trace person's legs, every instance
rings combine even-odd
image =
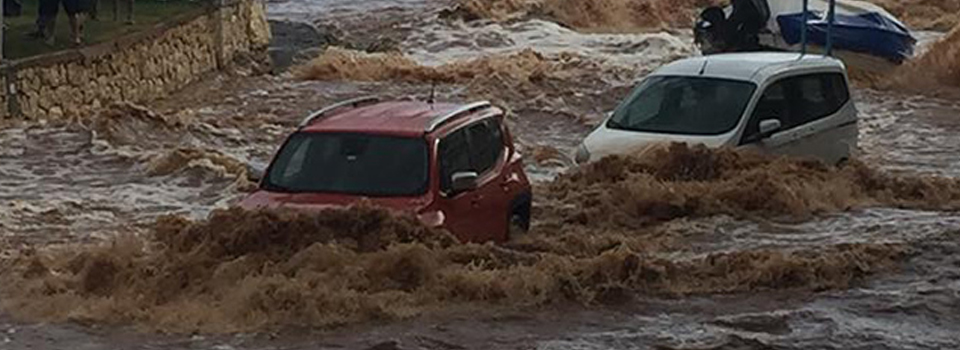
[[[87,0],[89,1],[88,6],[87,12],[88,12],[90,20],[96,21],[98,20],[99,0]]]
[[[136,0],[120,0],[123,1],[126,6],[126,18],[125,23],[129,25],[130,24],[134,24],[134,1]]]
[[[71,39],[72,43],[78,45],[82,43],[83,22],[85,10],[87,10],[84,5],[83,0],[62,0],[64,8],[67,13],[70,25],[71,33]]]
[[[35,31],[28,33],[28,36],[31,38],[38,39],[43,38],[44,32],[44,27],[46,20],[42,15],[38,15],[35,24]]]
[[[44,40],[47,44],[51,46],[55,44],[56,26],[56,20],[58,15],[58,11],[59,1],[55,0],[41,0],[52,4],[52,7],[47,10],[49,10],[43,17],[43,32],[42,36]]]
[[[45,20],[42,37],[45,42],[51,46],[55,44],[55,40],[56,30],[55,31],[56,23],[56,16],[48,16]]]
[[[67,15],[69,20],[71,29],[71,40],[73,44],[78,45],[82,44],[83,26],[84,13],[76,13],[71,15]]]
[[[37,31],[29,35],[32,37],[45,40],[52,45],[55,32],[55,23],[59,5],[59,0],[40,0],[38,5],[38,14],[36,22]]]

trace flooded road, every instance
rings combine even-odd
[[[859,93],[858,106],[862,114],[862,123],[861,132],[869,136],[861,142],[865,160],[883,164],[890,170],[932,173],[956,177],[960,175],[960,140],[952,136],[960,126],[960,122],[956,117],[960,104],[954,100],[936,99],[867,90]]]
[[[395,291],[377,284],[375,262],[418,249],[360,254],[333,248],[320,256],[343,254],[360,265],[345,265],[374,277],[334,273],[310,285],[300,276],[286,277],[298,291],[329,284],[331,289],[275,302],[278,308],[329,303],[346,311],[337,315],[303,315],[294,311],[230,314],[248,310],[252,299],[267,305],[273,291],[251,299],[232,299],[231,288],[253,293],[286,289],[249,275],[218,291],[216,284],[184,292],[187,297],[165,308],[141,303],[142,295],[120,304],[145,282],[130,278],[131,289],[89,297],[70,292],[72,277],[61,281],[56,274],[36,286],[58,297],[43,302],[79,308],[65,315],[55,310],[16,309],[32,303],[7,295],[4,305],[20,312],[0,315],[0,349],[63,348],[92,349],[923,349],[960,348],[960,214],[953,205],[921,205],[895,198],[893,187],[870,192],[849,208],[802,191],[803,183],[776,189],[799,198],[805,215],[780,215],[790,210],[755,208],[739,214],[722,209],[672,217],[657,225],[633,227],[631,222],[594,225],[578,216],[600,192],[560,194],[564,180],[553,180],[570,167],[569,154],[590,129],[648,72],[669,61],[695,54],[691,39],[682,31],[638,34],[584,34],[542,19],[468,22],[438,18],[447,2],[419,0],[323,1],[272,2],[268,6],[271,17],[338,25],[348,41],[357,36],[390,37],[407,60],[428,69],[479,72],[478,78],[444,81],[436,86],[439,99],[463,100],[489,98],[511,109],[510,123],[543,200],[536,205],[540,215],[532,236],[499,250],[489,247],[429,247],[424,269],[437,269],[435,280],[422,280],[419,289]],[[356,53],[354,66],[337,66],[341,77],[302,81],[294,74],[254,77],[222,74],[145,107],[121,105],[79,124],[21,124],[0,130],[0,267],[16,266],[27,250],[109,241],[118,235],[151,236],[157,218],[171,213],[195,221],[195,235],[215,235],[203,220],[214,210],[229,207],[253,186],[246,179],[247,164],[263,164],[305,113],[331,102],[360,95],[427,96],[433,84],[414,75],[400,79],[349,79],[377,54]],[[861,88],[853,93],[860,113],[860,158],[868,167],[906,176],[928,174],[960,179],[960,105],[955,101]],[[612,258],[617,272],[638,258],[644,271],[625,282],[584,275]],[[143,256],[119,262],[116,269],[178,271],[182,266],[152,256],[149,248]],[[811,169],[811,186],[847,182],[847,175]],[[330,299],[339,284],[365,285],[348,300]],[[375,23],[378,16],[409,20],[398,31]],[[303,249],[264,266],[290,264],[314,248]],[[930,188],[926,179],[891,182],[902,187]],[[459,262],[458,257],[475,254],[490,265]],[[682,190],[691,183],[662,179],[643,186],[666,183]],[[494,58],[481,64],[465,64],[484,55]],[[782,176],[779,168],[761,166],[759,170]],[[463,283],[456,293],[436,288]],[[638,293],[619,293],[621,282]],[[554,198],[588,198],[556,204]],[[377,302],[375,311],[363,311],[370,300]],[[77,278],[90,278],[89,266]],[[157,335],[156,330],[173,330],[171,335]]]

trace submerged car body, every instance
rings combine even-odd
[[[721,54],[680,60],[667,65],[649,75],[582,143],[576,154],[576,161],[580,164],[614,154],[628,154],[651,143],[674,142],[705,145],[709,147],[748,147],[771,153],[818,158],[832,164],[849,159],[856,149],[858,140],[857,111],[848,89],[847,73],[841,61],[824,56],[787,53],[743,53],[739,54]]]
[[[375,98],[363,98],[334,105],[309,116],[297,131],[288,137],[264,173],[258,190],[244,199],[240,205],[246,208],[293,208],[309,210],[350,205],[364,199],[390,209],[414,214],[428,225],[448,229],[464,242],[506,241],[512,226],[528,227],[530,213],[531,187],[522,166],[522,157],[515,147],[504,122],[504,111],[485,102],[463,105],[405,100],[399,101],[381,101]]]

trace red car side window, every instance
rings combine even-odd
[[[494,119],[487,119],[470,126],[468,129],[470,140],[472,162],[479,175],[485,173],[495,166],[501,155],[504,147],[502,131],[498,121]]]
[[[470,149],[465,129],[461,129],[447,136],[440,141],[438,153],[439,157],[440,177],[441,191],[448,192],[450,188],[452,176],[457,172],[464,171],[474,171],[470,159]]]

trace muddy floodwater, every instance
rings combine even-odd
[[[684,181],[667,175],[625,173],[619,181],[595,175],[570,177],[571,155],[578,143],[645,73],[678,58],[697,54],[687,29],[608,34],[581,31],[533,15],[500,21],[481,19],[466,22],[447,11],[454,2],[429,0],[292,0],[267,2],[268,13],[273,21],[302,21],[337,36],[343,49],[314,50],[315,61],[302,60],[287,73],[257,76],[235,71],[210,76],[181,92],[146,105],[118,105],[78,122],[47,120],[6,124],[0,129],[0,267],[20,274],[29,288],[0,288],[0,349],[960,349],[960,101],[856,86],[853,97],[861,114],[858,162],[862,168],[834,170],[804,163],[754,164],[730,154],[689,153],[701,159],[721,159],[729,174]],[[431,233],[415,243],[368,252],[325,241],[292,252],[264,252],[265,265],[241,259],[229,261],[268,270],[306,256],[315,262],[307,270],[336,276],[329,283],[351,285],[351,295],[335,295],[337,286],[325,286],[327,294],[298,294],[283,287],[320,288],[327,280],[285,272],[284,284],[256,278],[235,278],[240,295],[214,284],[185,289],[168,306],[145,301],[144,291],[161,293],[164,288],[145,285],[197,258],[219,277],[227,265],[216,256],[199,256],[218,236],[218,221],[204,221],[212,213],[231,206],[254,187],[246,175],[249,169],[266,163],[306,112],[335,101],[367,94],[426,97],[434,88],[439,100],[489,99],[510,109],[509,123],[537,189],[532,236],[500,247],[441,245]],[[656,218],[654,223],[589,211],[589,202],[602,208],[617,208],[606,201],[618,198],[611,187],[642,194],[665,184],[695,203],[696,188],[722,206],[706,205]],[[97,254],[124,254],[122,243],[148,241],[171,226],[182,230],[165,238],[186,248],[152,252],[149,244],[128,258],[111,256],[112,287],[85,286],[96,270]],[[251,295],[291,293],[280,308],[318,303],[344,308],[337,314],[251,307]],[[79,251],[89,244],[115,244],[64,263],[23,263],[39,249]],[[656,279],[623,278],[625,282],[600,281],[582,276],[588,270],[600,277],[605,261],[614,259],[617,271],[640,270]],[[780,202],[738,205],[752,197],[736,184],[768,181]],[[397,260],[432,277],[407,276],[381,285],[377,274],[394,278],[399,272],[378,266]],[[363,273],[329,272],[309,252],[348,257],[329,263]],[[391,234],[424,234],[403,222],[388,224]],[[855,199],[831,195],[829,185],[842,192],[847,184],[864,187],[851,192]],[[221,214],[220,224],[261,220]],[[575,186],[595,185],[583,177],[597,176],[596,187],[577,194]],[[934,31],[920,34],[925,46],[941,36]],[[190,246],[190,235],[215,238]],[[487,264],[464,262],[462,256],[476,256]],[[569,272],[578,285],[553,275]],[[304,227],[294,217],[287,228]],[[789,183],[778,182],[777,176],[790,176]]]

